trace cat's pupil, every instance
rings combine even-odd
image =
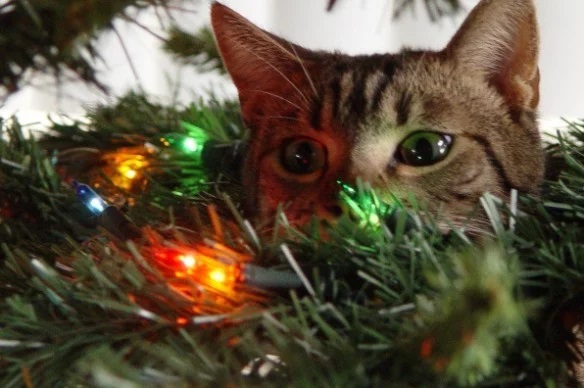
[[[323,147],[320,143],[304,138],[303,138],[289,142],[285,145],[282,151],[281,158],[281,164],[287,171],[296,174],[310,174],[322,168],[325,162],[325,155]]]
[[[417,142],[415,146],[411,151],[416,158],[421,163],[426,163],[432,159],[434,155],[434,150],[429,140],[425,138],[420,138]]]
[[[305,142],[299,144],[296,150],[294,155],[295,161],[299,169],[303,170],[307,170],[310,165],[312,160],[313,154],[312,148],[309,143]]]
[[[440,133],[424,131],[414,133],[406,138],[399,146],[396,158],[402,163],[413,166],[428,166],[442,160],[447,156],[452,144],[452,137],[448,135]]]

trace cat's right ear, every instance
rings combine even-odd
[[[301,95],[298,79],[306,79],[304,72],[309,71],[312,52],[269,33],[258,27],[236,12],[215,1],[211,6],[211,20],[216,40],[224,63],[238,90],[242,104],[251,97],[258,97],[270,95],[282,96],[288,88],[292,93],[283,97],[287,99],[294,99],[297,91]]]

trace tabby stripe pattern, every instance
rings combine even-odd
[[[353,64],[339,64],[333,69],[339,73],[329,83],[333,116],[341,120],[359,120],[372,113],[377,112],[384,95],[390,85],[398,66],[397,61],[390,57],[380,65],[373,65],[372,57],[361,57]],[[411,97],[405,96],[400,106],[401,118],[407,119]]]

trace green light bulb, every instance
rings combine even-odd
[[[198,143],[195,139],[188,137],[183,140],[182,145],[183,149],[187,152],[192,153],[197,151],[200,147]]]
[[[396,204],[388,204],[380,200],[378,196],[374,193],[370,187],[365,187],[359,180],[357,183],[357,189],[341,181],[337,181],[341,189],[340,194],[340,198],[348,207],[351,214],[361,220],[362,227],[366,225],[377,227],[381,226],[384,216],[388,214],[392,211]]]
[[[203,144],[210,140],[208,133],[203,129],[193,124],[183,121],[180,122],[181,127],[185,130],[186,133],[189,138],[194,140],[198,144]]]
[[[198,164],[202,163],[202,155],[206,145],[209,143],[210,139],[206,131],[198,126],[182,121],[181,120],[180,124],[185,133],[169,133],[160,138],[160,143],[168,149],[162,152],[164,159],[171,159],[177,156],[177,153],[187,155],[192,159],[194,163]]]

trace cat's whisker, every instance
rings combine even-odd
[[[297,122],[301,122],[301,120],[296,117],[288,116],[268,115],[260,115],[255,117],[265,119],[280,119],[284,120]]]
[[[319,95],[314,83],[303,61],[298,54],[296,49],[293,44],[290,44],[290,47],[303,71],[310,86],[314,93],[315,98],[319,98]]]
[[[284,97],[274,93],[263,90],[253,89],[249,89],[248,92],[252,92],[265,94],[279,99],[285,102],[286,102],[300,110],[304,110],[306,109],[302,107],[290,100]]]
[[[481,217],[476,217],[471,219],[467,216],[459,215],[451,215],[448,217],[448,221],[441,221],[437,224],[441,227],[444,227],[448,229],[452,229],[454,228],[464,230],[467,234],[488,236],[492,236],[493,234],[492,226],[489,221]]]
[[[290,78],[285,75],[285,74],[272,63],[266,59],[249,48],[244,46],[241,47],[247,51],[254,56],[264,63],[273,70],[291,85],[292,87],[297,93],[304,101],[307,106],[310,104],[309,100],[296,84],[294,84]]]
[[[424,65],[427,54],[426,52],[423,52],[417,61],[413,70],[413,74],[415,75],[408,79],[408,83],[407,88],[409,90],[413,89],[412,87],[416,85],[417,79],[416,75],[421,72]]]

